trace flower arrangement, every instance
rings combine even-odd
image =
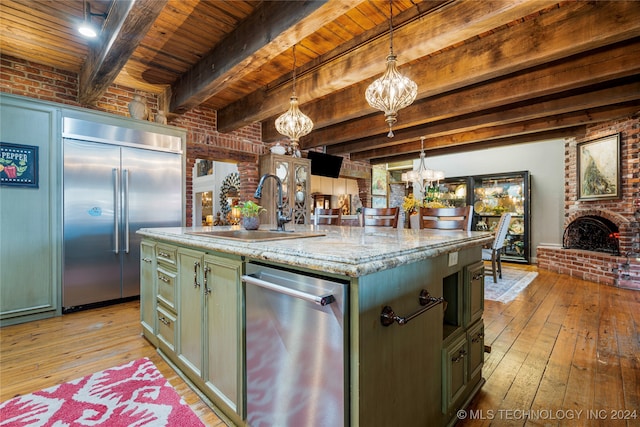
[[[427,201],[421,202],[414,197],[413,193],[405,197],[404,196],[402,207],[405,212],[409,215],[417,214],[420,207],[442,208],[448,206],[438,201]]]
[[[405,197],[404,196],[402,207],[405,212],[409,215],[417,214],[418,210],[420,206],[420,202],[414,197],[413,193],[412,193]]]
[[[261,213],[267,211],[263,207],[256,203],[252,201],[247,201],[239,203],[240,211],[243,217],[256,217]]]

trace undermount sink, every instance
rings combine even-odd
[[[266,230],[223,230],[192,232],[187,232],[186,234],[219,238],[231,239],[246,242],[254,242],[276,240],[293,239],[323,236],[326,234],[325,233],[317,232],[302,232],[288,231]]]

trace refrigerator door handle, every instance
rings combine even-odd
[[[123,169],[123,174],[124,208],[124,214],[125,228],[124,232],[125,246],[125,253],[129,254],[130,250],[129,225],[129,174],[128,169]]]
[[[115,254],[119,254],[119,233],[120,211],[120,191],[119,170],[115,167],[112,171],[114,178],[114,244],[114,250]]]

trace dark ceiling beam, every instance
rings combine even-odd
[[[519,137],[527,135],[538,140],[548,139],[550,132],[556,135],[575,136],[570,133],[576,128],[583,128],[588,124],[611,120],[637,113],[640,108],[640,101],[632,101],[620,104],[548,116],[541,118],[481,128],[424,139],[427,157],[441,153],[442,149],[452,149],[458,147],[468,150],[470,145],[495,141],[505,141],[509,138]],[[370,159],[372,163],[383,163],[396,162],[408,159],[415,159],[421,148],[421,142],[416,139],[391,147],[387,147],[354,153],[351,157],[352,160],[359,160]]]
[[[415,141],[424,136],[430,138],[479,129],[485,127],[496,126],[528,120],[541,119],[550,116],[583,110],[593,109],[622,103],[633,102],[640,105],[640,79],[636,76],[620,82],[614,86],[612,82],[605,87],[595,88],[590,91],[577,94],[558,94],[556,99],[546,99],[519,104],[509,107],[479,112],[473,115],[469,115],[401,130],[396,133],[397,142],[392,146],[386,148],[400,155],[404,152],[401,143],[411,140]],[[360,151],[362,152],[353,153],[352,158],[359,160],[367,159],[371,152]],[[415,152],[420,151],[418,146]]]
[[[82,105],[90,105],[97,101],[117,77],[166,4],[168,0],[120,0],[114,2],[108,13],[103,29],[96,42],[91,42],[89,52],[85,62],[79,74],[79,81],[78,102]]]
[[[201,104],[227,86],[229,82],[240,79],[245,75],[255,71],[305,37],[318,30],[329,20],[334,20],[359,2],[329,2],[317,1],[274,1],[262,2],[254,12],[220,43],[180,78],[171,88],[170,112],[175,113],[182,113]]]
[[[427,76],[418,83],[430,88],[435,95],[506,74],[521,72],[525,66],[539,66],[567,55],[576,55],[640,35],[640,28],[633,17],[627,17],[620,23],[618,4],[598,2],[589,4],[566,4],[566,10],[562,8],[514,26],[505,31],[499,31],[456,48],[413,64],[414,75]],[[385,136],[388,130],[381,113],[354,119],[345,124],[347,128],[341,126],[322,128],[322,118],[332,122],[339,118],[352,116],[364,108],[358,104],[365,101],[363,95],[366,85],[362,84],[304,106],[302,110],[314,120],[316,127],[312,133],[301,139],[302,149],[338,143],[373,135]],[[422,111],[422,103],[418,102],[400,111],[395,129],[419,125],[426,120],[446,114],[447,108],[443,107],[435,111]],[[268,141],[279,138],[270,120],[263,123],[263,140]],[[576,33],[575,28],[588,27],[601,37],[590,37],[586,34]],[[462,106],[469,101],[463,100]],[[545,40],[544,44],[536,40]],[[555,84],[551,78],[551,86]]]
[[[441,50],[481,33],[488,32],[503,24],[528,15],[556,3],[551,1],[508,0],[510,1],[457,1],[430,12],[399,27],[394,29],[394,50],[398,55],[398,64],[401,65]],[[301,104],[320,98],[369,78],[379,77],[384,70],[386,56],[389,51],[389,37],[376,37],[344,54],[333,57],[317,71],[300,76],[296,81],[297,91]],[[260,90],[224,108],[218,110],[218,129],[223,132],[231,131],[252,122],[264,120],[284,112],[291,96],[291,89],[287,84],[266,92]],[[358,102],[358,114],[369,113],[373,111],[366,103]],[[364,89],[358,93],[362,102]],[[279,133],[269,140],[280,138]],[[352,97],[346,97],[343,101],[351,101]],[[404,13],[415,14],[415,10]],[[379,26],[384,28],[386,24]]]
[[[543,68],[539,67],[525,72],[509,75],[502,79],[495,79],[485,83],[442,95],[421,100],[402,111],[403,118],[412,122],[422,118],[422,125],[487,109],[499,107],[581,88],[588,87],[608,81],[640,74],[640,38],[630,41],[568,58],[562,61],[556,61]],[[342,143],[327,146],[326,151],[331,154],[344,154],[397,144],[398,135],[392,139],[386,137],[386,127],[381,127],[382,133],[369,138],[370,129],[375,126],[376,117],[369,116],[364,118],[353,120],[348,124],[349,134],[353,140]],[[318,130],[314,136],[320,140],[338,140],[344,132],[345,126],[335,126]]]
[[[563,138],[574,137],[579,138],[585,134],[586,128],[583,124],[578,126],[554,129],[542,132],[508,136],[491,140],[475,141],[459,145],[449,145],[430,150],[427,156],[427,163],[430,156],[453,154],[480,150],[518,144],[545,141]],[[416,155],[407,153],[399,156],[389,157],[379,157],[371,160],[371,165],[392,163],[417,159]]]

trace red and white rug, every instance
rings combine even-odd
[[[156,427],[162,426],[197,427],[205,426],[182,399],[149,359],[144,358],[30,394],[16,397],[0,404],[0,426],[7,427],[41,426],[60,427],[97,426],[112,427],[137,427],[141,426]]]

